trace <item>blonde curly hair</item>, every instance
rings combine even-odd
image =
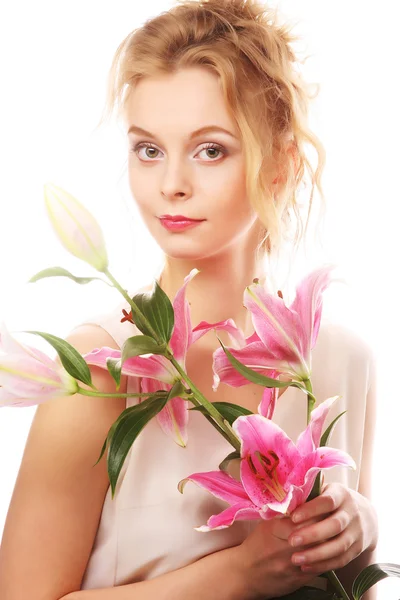
[[[323,201],[321,176],[325,163],[325,151],[320,141],[308,126],[309,101],[317,95],[311,93],[309,84],[301,77],[298,65],[306,62],[298,59],[291,45],[300,39],[291,33],[292,27],[287,24],[279,24],[278,11],[255,0],[176,0],[176,5],[169,10],[145,21],[144,25],[132,31],[121,43],[115,52],[109,74],[106,102],[100,124],[112,116],[115,110],[120,118],[132,90],[141,78],[173,73],[180,69],[197,66],[208,69],[219,77],[224,98],[241,135],[246,168],[246,187],[249,199],[265,229],[258,250],[269,254],[290,238],[294,246],[298,246],[307,229],[316,186]],[[311,187],[305,227],[298,193],[308,174]],[[319,158],[315,171],[306,154],[307,144],[314,148]]]

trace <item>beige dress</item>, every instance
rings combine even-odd
[[[189,481],[182,495],[177,489],[178,482],[192,473],[218,469],[219,462],[233,449],[199,412],[192,412],[189,421],[187,448],[179,447],[163,433],[155,418],[146,425],[129,451],[119,478],[113,500],[110,487],[107,492],[96,537],[83,579],[81,589],[92,589],[118,586],[149,579],[189,564],[210,553],[241,543],[259,521],[237,521],[229,528],[206,533],[195,531],[195,527],[205,524],[210,516],[221,511],[229,505]],[[319,403],[339,393],[340,398],[332,407],[327,419],[327,424],[340,412],[348,410],[337,424],[329,445],[347,450],[359,466],[361,458],[367,395],[374,393],[374,360],[370,347],[357,335],[338,325],[322,321],[316,346],[312,352],[313,389]],[[292,387],[287,390],[278,401],[273,419],[294,441],[306,423],[306,402],[303,392]],[[122,308],[128,309],[127,303],[122,302],[114,310],[86,321],[102,326],[120,347],[127,338],[139,332],[130,322],[121,323]],[[357,490],[360,471],[336,467],[325,472],[325,481],[339,481]],[[127,391],[137,391],[137,378],[129,378]],[[136,403],[137,399],[127,398],[127,407]],[[207,397],[212,400],[212,389]]]

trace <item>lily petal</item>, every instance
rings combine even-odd
[[[126,360],[122,366],[122,373],[130,376],[147,377],[168,383],[172,383],[178,375],[171,363],[164,357],[160,355],[151,355],[147,356],[142,356],[132,357]],[[94,349],[83,356],[88,365],[94,365],[107,370],[106,358],[121,358],[121,351],[106,346],[99,349]]]
[[[311,491],[316,477],[319,471],[323,469],[329,469],[338,466],[343,466],[355,469],[356,465],[351,456],[344,451],[328,447],[320,447],[313,452],[303,457],[295,467],[289,476],[288,480],[288,484],[294,486],[292,501],[288,509],[289,513],[293,511],[296,507],[305,502]]]
[[[229,507],[220,513],[209,518],[206,525],[194,528],[198,531],[205,532],[226,528],[232,525],[235,520],[256,520],[260,519],[260,510],[250,502],[241,502]]]
[[[53,360],[44,353],[38,349],[18,342],[9,332],[4,322],[2,322],[0,326],[0,352],[10,355],[11,354],[17,354],[21,355],[25,354],[38,360],[52,369],[54,368],[55,364]]]
[[[0,387],[0,408],[9,407],[14,407],[21,408],[33,406],[43,403],[59,396],[63,396],[66,394],[60,390],[47,393],[43,393],[39,396],[26,398],[23,398],[18,395],[14,394],[5,388]]]
[[[244,294],[244,304],[251,313],[254,327],[258,335],[271,354],[276,358],[290,362],[301,363],[303,359],[301,353],[299,341],[299,330],[301,330],[302,325],[298,316],[294,311],[287,307],[282,299],[267,292],[261,284],[253,284],[246,288]]]
[[[269,354],[268,350],[262,342],[253,342],[238,350],[231,348],[229,350],[233,356],[243,364],[261,374],[271,377],[271,373],[276,371],[294,374],[293,373],[287,363],[276,359]],[[213,354],[213,363],[214,381],[213,390],[215,391],[221,381],[226,384],[234,387],[238,387],[249,384],[249,381],[234,368],[222,348],[218,348]]]
[[[237,327],[233,319],[229,318],[229,319],[211,324],[205,321],[201,321],[192,331],[192,337],[193,343],[199,339],[205,334],[212,329],[217,330],[222,330],[226,331],[229,335],[231,339],[233,344],[238,348],[243,348],[246,344],[246,340],[243,333],[240,328]]]
[[[189,417],[188,406],[188,401],[179,397],[175,397],[167,402],[164,408],[158,413],[156,417],[159,424],[164,433],[173,439],[180,446],[185,447],[188,440],[188,434],[187,429]],[[142,378],[141,383],[142,391],[151,393],[161,389],[170,390],[172,386],[166,383],[147,378]]]
[[[230,475],[224,471],[219,470],[200,473],[195,473],[180,481],[177,488],[182,492],[184,487],[188,481],[192,481],[218,498],[223,500],[231,504],[235,504],[244,501],[249,501],[248,496],[244,489],[242,484]]]
[[[270,419],[272,419],[274,412],[279,390],[278,388],[265,388],[263,394],[262,399],[258,407],[258,413],[264,417]],[[274,373],[270,375],[272,378],[276,378],[277,373],[273,372]]]
[[[173,302],[174,316],[174,326],[170,342],[171,349],[176,360],[184,367],[187,351],[192,342],[192,329],[189,303],[185,296],[187,285],[199,271],[198,269],[192,269],[188,275],[184,279],[184,284],[178,291]]]
[[[339,396],[335,396],[327,399],[315,408],[312,411],[310,421],[307,427],[299,436],[296,443],[297,448],[302,455],[305,455],[312,452],[319,447],[320,441],[325,420],[330,409]]]
[[[322,293],[329,285],[331,278],[331,271],[336,267],[333,265],[327,265],[313,271],[301,281],[296,290],[296,296],[291,306],[292,309],[298,314],[303,325],[304,336],[310,349],[314,348],[317,338],[320,325],[322,310]],[[306,342],[303,341],[303,347]]]
[[[68,379],[69,385],[65,385],[67,380],[61,377],[61,369],[54,361],[52,369],[29,356],[20,354],[13,354],[0,356],[0,384],[14,394],[22,398],[29,397],[52,395],[58,390],[63,394],[67,395],[72,392],[72,388]],[[73,394],[77,388],[75,383]]]
[[[273,450],[277,453],[286,455],[290,464],[287,473],[291,471],[293,463],[297,462],[301,459],[301,455],[293,442],[277,424],[270,420],[258,414],[252,414],[238,417],[234,422],[232,426],[241,441],[241,458],[245,457],[253,453],[258,451],[263,454],[267,455],[269,451]]]

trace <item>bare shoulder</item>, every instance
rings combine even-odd
[[[3,600],[15,600],[28,597],[32,600],[55,600],[73,591],[79,590],[97,530],[106,493],[109,485],[105,454],[98,464],[94,467],[110,427],[126,407],[125,398],[88,397],[76,394],[71,396],[54,399],[38,405],[32,422],[8,512],[0,552],[0,586]],[[89,324],[75,328],[66,339],[82,354],[103,346],[118,348],[112,337],[100,326]],[[90,367],[93,384],[104,393],[115,393],[115,383],[108,372],[98,367]],[[126,388],[126,377],[121,383],[121,394]]]

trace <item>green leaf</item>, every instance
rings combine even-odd
[[[227,455],[219,465],[219,469],[225,471],[227,470],[228,465],[231,460],[240,459],[241,457],[240,453],[238,451],[234,451]]]
[[[400,565],[389,563],[377,563],[370,565],[361,571],[353,582],[352,593],[355,600],[360,600],[367,590],[380,581],[390,576],[395,577],[400,577]]]
[[[135,295],[132,299],[139,309],[147,319],[151,326],[162,340],[167,344],[170,340],[174,325],[174,314],[173,307],[168,297],[155,280],[152,292],[146,292]],[[153,337],[151,332],[142,320],[137,318],[137,315],[133,314],[133,318],[137,327],[146,335]]]
[[[121,371],[121,359],[110,357],[109,356],[106,360],[106,365],[109,372],[113,378],[116,384],[116,391],[119,391],[120,387]]]
[[[224,402],[214,402],[213,405],[230,425],[240,416],[253,414],[251,411],[241,406],[232,403]],[[207,410],[202,405],[188,409],[191,410],[196,410],[204,414],[208,414]]]
[[[139,335],[128,338],[122,346],[121,363],[121,367],[128,358],[139,356],[145,354],[164,354],[166,349],[166,344],[160,345],[151,337],[144,335]]]
[[[54,335],[43,332],[35,331],[26,331],[29,333],[41,336],[55,348],[66,371],[74,378],[94,388],[91,378],[91,374],[88,366],[81,354],[70,344],[65,340]]]
[[[119,416],[110,428],[106,438],[103,445],[99,458],[93,466],[96,466],[101,459],[103,455],[107,445],[111,442],[113,435],[117,426],[120,422],[122,420],[129,414],[132,412],[132,409],[136,408],[137,404],[136,406],[126,408]]]
[[[326,446],[329,441],[330,436],[333,430],[333,429],[340,417],[346,413],[346,411],[344,411],[338,415],[331,423],[325,431],[321,437],[320,443],[320,447],[325,446]]]
[[[34,275],[31,279],[29,279],[28,283],[32,283],[45,278],[61,276],[66,277],[74,281],[79,284],[86,284],[90,282],[95,280],[99,280],[108,285],[113,287],[110,283],[103,279],[99,277],[77,277],[64,268],[58,266],[49,268],[43,270]]]
[[[92,466],[96,466],[98,464],[102,457],[108,444],[110,443],[115,430],[118,424],[123,417],[130,412],[133,407],[129,407],[123,411],[112,425],[110,428],[106,438],[103,444],[101,452],[99,457],[95,464]]]
[[[110,444],[108,458],[108,471],[112,494],[112,499],[114,496],[118,477],[126,457],[133,443],[146,424],[161,411],[168,401],[167,393],[164,398],[151,396],[146,400],[134,406],[127,409],[122,413],[112,434],[112,438]]]

